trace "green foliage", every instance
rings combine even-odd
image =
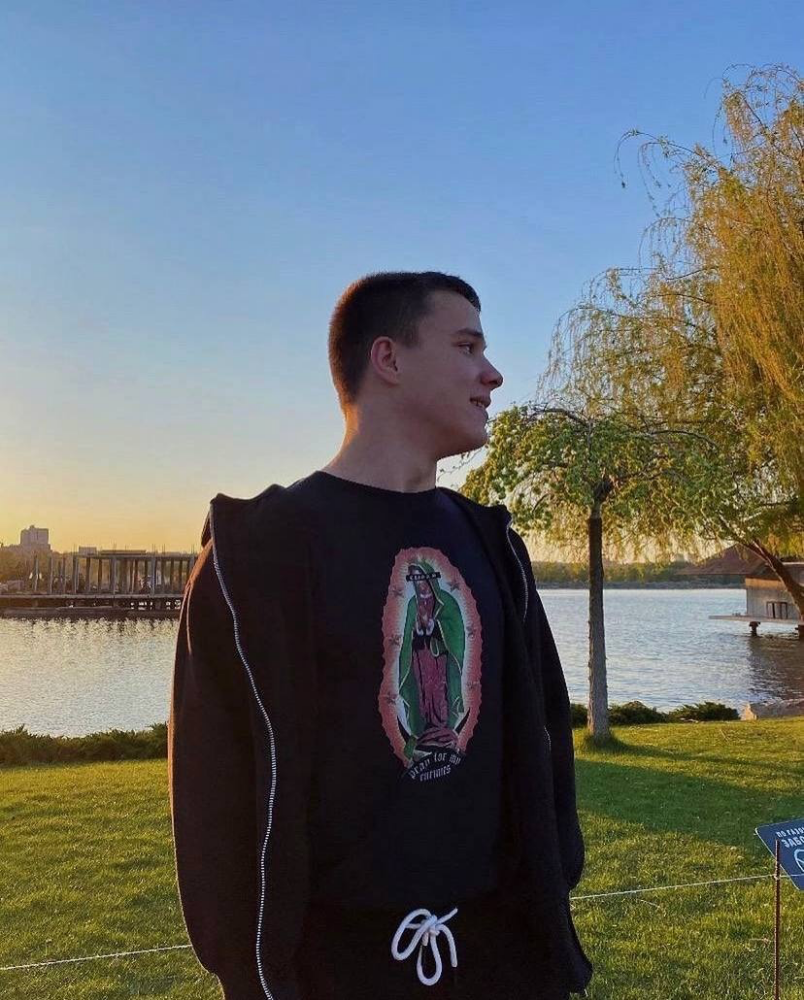
[[[639,584],[664,583],[676,586],[701,586],[700,580],[680,575],[679,571],[690,564],[686,562],[657,561],[657,562],[612,563],[605,564],[605,584]],[[537,586],[552,585],[587,586],[589,581],[587,564],[580,562],[567,562],[533,561],[532,566]],[[714,578],[718,586],[722,586],[728,575]]]
[[[554,562],[534,561],[532,566],[537,587],[546,584],[564,584],[578,586],[584,586],[588,584],[588,571],[586,564],[578,562]]]
[[[667,715],[668,721],[678,721],[682,722],[695,721],[735,720],[739,718],[738,712],[734,709],[719,703],[707,701],[693,705],[687,705],[671,710]]]
[[[167,724],[157,723],[142,731],[126,731],[114,729],[78,737],[53,736],[29,733],[23,724],[14,730],[0,731],[0,765],[22,765],[36,763],[62,763],[84,761],[106,761],[162,758],[167,756]]]
[[[627,369],[640,346],[658,377],[642,383],[666,413],[686,414],[718,444],[724,468],[733,467],[733,486],[701,497],[706,530],[732,542],[754,537],[777,549],[800,547],[804,526],[804,434],[800,433],[804,396],[804,340],[800,331],[804,300],[804,174],[800,165],[804,136],[804,78],[788,66],[774,65],[748,70],[737,83],[725,76],[717,123],[722,146],[709,149],[633,132],[643,140],[639,153],[650,186],[669,190],[666,204],[657,207],[658,221],[646,231],[650,266],[612,270],[584,303],[584,314],[605,315],[597,324],[616,331],[617,350]]]
[[[653,544],[664,554],[682,546],[695,552],[702,542],[752,542],[772,566],[772,552],[796,552],[804,543],[804,433],[800,432],[804,398],[804,345],[800,319],[804,305],[804,182],[800,156],[804,138],[804,80],[792,69],[776,66],[750,71],[741,85],[725,80],[719,118],[727,155],[648,136],[639,153],[653,182],[673,192],[645,234],[646,260],[640,267],[610,269],[594,280],[558,324],[534,402],[513,407],[493,420],[485,463],[468,474],[464,491],[482,502],[506,502],[518,529],[562,547],[571,559],[584,559],[588,517],[597,509],[602,517],[605,551],[609,558]],[[656,176],[652,156],[681,180],[678,186]],[[804,593],[794,595],[804,608]]]
[[[588,717],[588,710],[586,705],[579,703],[570,703],[571,723],[573,728],[581,727],[587,725]]]
[[[23,724],[12,730],[0,731],[0,766],[16,766],[32,764],[89,762],[157,759],[167,757],[167,723],[157,723],[144,730],[138,731],[114,729],[78,737],[54,736],[30,733]],[[674,721],[685,722],[694,721],[731,720],[739,718],[737,711],[725,705],[708,701],[697,705],[687,705],[664,713],[635,700],[621,705],[613,705],[610,709],[610,722],[616,725],[628,725]],[[570,703],[572,728],[586,727],[588,718],[587,707],[580,703]]]
[[[611,725],[624,725],[667,722],[667,715],[656,709],[648,706],[639,701],[631,701],[621,705],[611,705],[609,718]]]
[[[613,410],[604,413],[588,391],[585,396],[571,381],[581,369],[576,366],[573,373],[565,372],[557,406],[539,402],[515,406],[499,414],[491,423],[485,461],[467,473],[461,492],[483,504],[507,503],[517,530],[560,546],[572,560],[586,557],[589,518],[594,512],[602,516],[606,553],[611,558],[638,551],[651,540],[666,558],[674,547],[696,550],[701,496],[726,489],[729,481],[712,441],[681,426]]]
[[[0,582],[5,582],[11,580],[25,579],[29,571],[28,560],[22,554],[4,549],[0,549]]]
[[[636,700],[619,705],[612,705],[609,709],[610,724],[620,726],[675,722],[730,721],[740,719],[737,710],[724,704],[708,701],[694,705],[687,705],[665,712],[646,705]],[[588,719],[587,707],[579,703],[570,703],[571,720],[573,728],[586,727]]]

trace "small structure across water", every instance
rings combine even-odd
[[[789,624],[797,627],[799,639],[804,640],[804,620],[799,613],[798,607],[783,583],[764,565],[745,575],[746,612],[729,615],[709,615],[710,619],[741,621],[747,622],[753,635],[757,634],[757,628],[762,623]],[[785,562],[785,567],[797,582],[804,584],[804,562]]]
[[[121,616],[178,617],[185,586],[197,558],[195,553],[113,549],[86,553],[41,556],[37,553],[33,557],[25,589],[0,594],[0,615],[25,617],[60,616],[97,616],[111,614]]]

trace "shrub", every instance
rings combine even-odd
[[[609,717],[611,725],[627,725],[666,722],[668,719],[666,714],[639,701],[632,701],[619,705],[611,705],[609,712]]]
[[[735,709],[720,703],[708,701],[692,705],[686,705],[672,710],[666,715],[669,721],[701,721],[734,720],[739,719],[739,713]]]
[[[23,724],[14,730],[0,731],[0,766],[8,766],[59,762],[137,760],[163,758],[167,757],[167,723],[157,723],[141,731],[115,729],[76,737],[54,736],[29,733]],[[734,720],[739,718],[738,711],[723,704],[708,701],[694,705],[686,705],[665,713],[637,701],[632,701],[621,705],[610,705],[609,714],[611,725],[627,725],[675,722]],[[580,703],[571,703],[570,708],[572,728],[586,727],[588,719],[588,707]]]
[[[167,756],[167,723],[157,723],[142,731],[125,731],[116,729],[75,737],[41,735],[29,733],[23,725],[13,730],[0,731],[0,765],[21,765],[33,763],[45,763],[134,759],[153,759]]]
[[[588,717],[588,711],[587,706],[579,703],[571,703],[570,707],[571,715],[571,723],[573,728],[587,725]]]
[[[646,705],[639,701],[631,701],[620,705],[614,704],[609,707],[609,720],[611,725],[625,725],[648,724],[671,722],[683,722],[733,720],[740,719],[737,710],[724,704],[709,701],[693,705],[687,705],[665,712]],[[570,703],[572,728],[585,727],[588,721],[588,711],[585,705],[578,703]]]

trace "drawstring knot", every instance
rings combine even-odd
[[[453,969],[457,968],[458,962],[454,937],[446,922],[459,911],[456,907],[443,917],[438,917],[426,909],[420,908],[411,911],[401,922],[395,933],[392,943],[391,951],[394,958],[401,961],[409,957],[417,946],[419,947],[416,966],[419,980],[425,985],[432,985],[439,980],[443,967],[437,941],[438,935],[443,933],[447,939],[450,951],[450,959]],[[424,950],[428,945],[431,947],[436,965],[435,973],[429,978],[424,975],[422,960]],[[408,928],[414,931],[411,942],[403,951],[398,948],[400,940]]]

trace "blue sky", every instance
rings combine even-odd
[[[623,190],[614,160],[619,137],[633,127],[688,143],[712,141],[719,78],[731,64],[785,62],[802,69],[803,7],[790,3],[565,4],[544,14],[535,3],[378,3],[42,2],[3,0],[0,10],[3,59],[0,65],[0,375],[0,540],[12,543],[29,523],[50,527],[55,547],[89,544],[189,548],[197,540],[207,502],[218,491],[247,497],[271,482],[288,483],[329,461],[341,442],[341,421],[326,363],[326,326],[334,301],[347,283],[370,270],[436,268],[460,274],[478,288],[491,359],[506,377],[491,413],[528,397],[545,360],[552,327],[589,278],[608,266],[635,262],[640,233],[652,216],[632,142],[621,154],[627,185]],[[456,486],[462,477],[446,461],[439,482]]]

